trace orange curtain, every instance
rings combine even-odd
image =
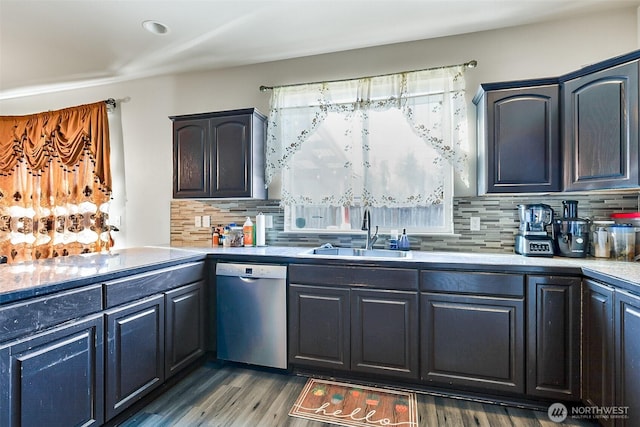
[[[108,250],[112,243],[107,223],[111,186],[109,137],[107,111],[105,101],[91,104],[25,116],[0,116],[0,255],[7,255],[10,262]]]

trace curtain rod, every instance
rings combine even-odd
[[[380,77],[384,77],[396,74],[400,74],[412,72],[428,71],[433,70],[458,66],[463,66],[469,68],[473,68],[477,67],[478,62],[475,60],[470,60],[470,61],[460,64],[453,65],[449,66],[442,66],[434,67],[423,69],[390,73],[368,76],[358,78],[363,79]],[[312,82],[306,83],[290,84],[275,86],[268,86],[262,85],[258,88],[261,92],[265,92],[269,90],[273,90],[275,88],[288,87],[300,85],[305,84],[311,84],[330,83],[342,81],[352,79],[338,79],[340,80],[335,80]]]

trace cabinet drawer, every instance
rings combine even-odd
[[[168,268],[157,270],[142,274],[135,275],[112,281],[105,282],[105,297],[106,309],[136,300],[137,299],[156,294],[187,284],[202,280],[205,276],[205,262],[195,262]]]
[[[418,290],[418,271],[410,269],[382,268],[374,267],[369,268],[363,267],[324,265],[289,265],[289,283],[337,286],[347,286],[351,287],[356,286],[380,288],[395,290]]]
[[[64,322],[98,312],[102,310],[102,288],[100,284],[62,292],[28,300],[6,306],[0,308],[0,342],[37,332]]]
[[[420,278],[420,289],[423,291],[481,295],[493,295],[517,297],[524,297],[524,275],[517,274],[495,273],[457,272],[433,271],[422,271]]]

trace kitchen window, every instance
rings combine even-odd
[[[371,210],[373,227],[378,225],[382,233],[405,228],[411,233],[452,233],[453,172],[465,175],[467,168],[466,103],[464,95],[463,65],[360,79],[273,88],[267,138],[267,184],[280,173],[282,188],[281,204],[285,207],[285,231],[306,232],[352,232],[360,230],[364,207]]]

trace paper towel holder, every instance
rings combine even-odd
[[[266,236],[265,238],[266,230],[266,222],[265,215],[260,211],[256,216],[255,233],[256,239],[255,243],[257,247],[262,247],[266,246]]]

